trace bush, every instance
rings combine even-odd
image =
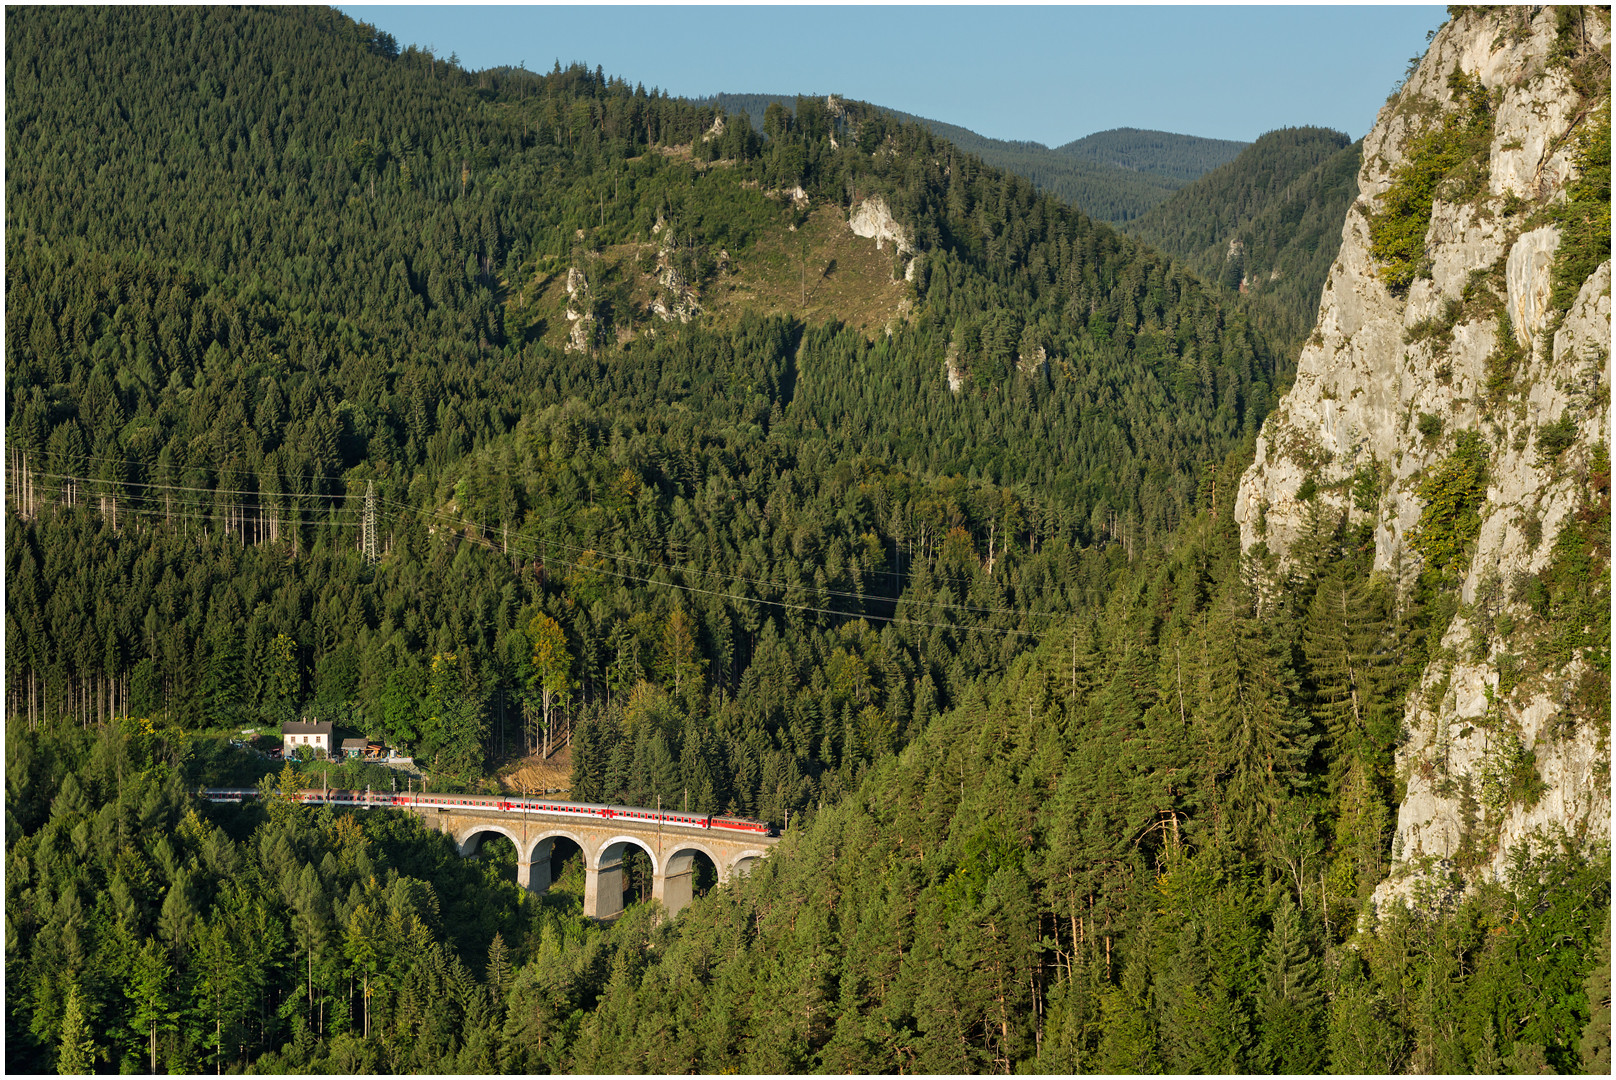
[[[1482,804],[1496,817],[1510,806],[1518,804],[1528,808],[1536,804],[1546,787],[1537,771],[1535,752],[1525,748],[1513,733],[1506,733],[1498,738],[1483,764],[1482,787]]]
[[[1577,425],[1569,413],[1564,413],[1558,421],[1539,427],[1537,434],[1537,465],[1541,467],[1555,462],[1574,441],[1577,434]]]
[[[1487,453],[1478,431],[1469,430],[1458,433],[1456,449],[1420,486],[1419,495],[1425,505],[1411,540],[1414,547],[1424,558],[1428,567],[1444,577],[1456,576],[1458,558],[1479,532],[1481,521],[1479,510],[1485,499]]]
[[[1351,490],[1354,505],[1359,510],[1367,514],[1373,514],[1377,512],[1382,491],[1382,479],[1379,468],[1372,462],[1362,466],[1354,473]]]

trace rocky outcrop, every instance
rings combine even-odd
[[[1559,228],[1547,226],[1520,235],[1510,249],[1506,262],[1505,279],[1509,313],[1517,342],[1521,346],[1530,346],[1548,317],[1554,257],[1560,238]]]
[[[1560,837],[1609,842],[1609,733],[1576,718],[1568,707],[1588,669],[1581,657],[1544,671],[1517,688],[1504,685],[1505,674],[1534,643],[1496,630],[1502,615],[1512,623],[1526,623],[1527,610],[1510,583],[1527,581],[1550,565],[1556,536],[1582,504],[1583,492],[1574,477],[1595,443],[1610,439],[1606,407],[1610,379],[1610,262],[1587,280],[1558,331],[1523,376],[1531,384],[1522,402],[1528,421],[1571,417],[1577,436],[1553,464],[1545,462],[1536,438],[1511,440],[1492,449],[1486,514],[1460,594],[1461,606],[1442,637],[1442,655],[1428,667],[1410,698],[1404,724],[1410,737],[1397,756],[1407,793],[1399,808],[1392,877],[1376,890],[1377,903],[1412,897],[1432,871],[1445,874],[1467,845],[1480,853],[1477,877],[1504,878],[1513,851],[1523,843],[1557,843]],[[1527,768],[1521,792],[1508,791],[1517,768]]]
[[[805,211],[810,208],[810,198],[800,184],[798,184],[789,189],[770,189],[763,194],[769,197],[788,201],[794,209]],[[795,231],[795,225],[789,226],[791,231]]]
[[[677,243],[670,232],[659,250],[654,274],[658,289],[650,305],[652,313],[665,322],[676,319],[683,324],[688,322],[701,311],[697,289],[673,263],[672,259]],[[727,265],[727,251],[723,258]]]
[[[840,149],[840,144],[836,137],[836,125],[835,121],[840,119],[845,113],[845,108],[842,102],[833,94],[827,94],[825,106],[827,112],[832,119],[829,134],[829,142],[832,149]]]
[[[877,250],[883,250],[883,241],[891,241],[902,255],[913,254],[913,246],[903,229],[892,216],[884,197],[872,196],[865,199],[853,212],[848,224],[855,235],[876,240]]]
[[[677,268],[667,266],[660,268],[657,277],[659,290],[651,305],[651,310],[665,322],[677,319],[682,323],[687,323],[701,310],[696,292]]]
[[[566,282],[566,291],[568,299],[565,315],[570,325],[568,338],[563,350],[567,352],[588,352],[596,336],[596,321],[591,312],[589,303],[590,289],[588,281],[584,273],[576,267],[569,267]]]
[[[1294,385],[1263,425],[1254,463],[1241,480],[1236,509],[1243,547],[1286,557],[1315,516],[1373,526],[1376,568],[1407,590],[1421,566],[1412,541],[1423,507],[1420,483],[1454,451],[1459,432],[1477,431],[1486,446],[1488,483],[1480,528],[1458,585],[1458,611],[1442,635],[1440,653],[1408,695],[1398,770],[1407,790],[1399,808],[1391,878],[1376,892],[1379,903],[1413,896],[1426,871],[1448,867],[1463,853],[1471,879],[1503,873],[1513,848],[1556,832],[1609,843],[1608,733],[1567,721],[1566,704],[1584,670],[1576,657],[1517,683],[1502,676],[1528,643],[1500,629],[1530,623],[1516,585],[1549,566],[1557,534],[1586,498],[1586,477],[1598,443],[1609,445],[1610,263],[1598,267],[1566,313],[1551,310],[1552,273],[1561,234],[1538,211],[1562,198],[1574,174],[1579,128],[1596,115],[1555,62],[1556,9],[1469,9],[1440,29],[1415,74],[1386,106],[1365,142],[1358,189],[1321,302],[1315,332],[1301,353]],[[1389,292],[1370,253],[1370,220],[1417,140],[1459,105],[1449,84],[1455,69],[1492,94],[1492,140],[1480,157],[1486,176],[1438,190],[1425,239],[1425,262],[1404,297]],[[1608,17],[1585,20],[1592,48],[1609,53]],[[1537,436],[1554,424],[1557,450],[1546,455]],[[1499,780],[1532,774],[1526,797]],[[1500,357],[1513,368],[1500,390]]]
[[[962,392],[966,384],[967,378],[967,373],[960,363],[956,343],[950,342],[945,354],[944,372],[950,391],[956,395]]]
[[[1048,353],[1044,345],[1038,345],[1026,354],[1018,354],[1016,366],[1019,373],[1029,377],[1040,374],[1048,367]]]

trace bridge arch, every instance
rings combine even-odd
[[[670,916],[676,914],[694,899],[697,866],[695,861],[698,854],[708,860],[721,884],[725,875],[724,861],[707,845],[699,841],[679,837],[665,851],[662,871],[655,879],[654,897],[662,903]]]
[[[492,835],[502,836],[510,841],[517,858],[516,884],[525,889],[531,889],[530,862],[519,831],[504,825],[480,822],[452,834],[458,851],[462,858],[472,858],[479,854],[487,836]]]
[[[464,858],[469,858],[479,854],[485,834],[501,835],[510,840],[520,860],[523,856],[522,843],[519,833],[506,826],[488,823],[477,823],[452,834],[456,844],[458,853]]]
[[[537,893],[545,893],[553,882],[552,873],[552,863],[555,839],[565,839],[578,847],[586,868],[595,860],[596,854],[591,843],[580,833],[570,829],[549,825],[528,828],[528,850],[522,854],[523,864],[527,868],[525,888]]]
[[[625,858],[630,847],[644,852],[650,861],[653,882],[659,881],[663,872],[662,861],[657,855],[655,843],[644,837],[627,834],[618,834],[599,843],[592,854],[586,856],[586,882],[584,904],[584,913],[597,918],[607,918],[620,912],[623,907],[622,899],[625,888]]]
[[[721,882],[727,883],[750,873],[765,856],[766,852],[760,849],[748,849],[730,856],[727,866],[720,867]]]

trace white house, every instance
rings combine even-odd
[[[331,757],[333,747],[334,721],[323,722],[287,722],[282,725],[283,752],[290,757],[300,745],[308,747],[319,756]]]

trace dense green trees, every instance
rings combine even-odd
[[[1075,158],[1113,164],[1126,169],[1172,178],[1182,182],[1189,182],[1237,158],[1249,144],[1237,141],[1183,135],[1160,131],[1129,128],[1115,128],[1091,134],[1055,148],[1055,152]]]
[[[1103,539],[1136,551],[1191,512],[1200,465],[1251,436],[1282,375],[1259,336],[1171,266],[1059,204],[867,106],[799,99],[766,145],[741,134],[703,142],[714,114],[587,71],[465,73],[320,12],[79,13],[16,14],[12,71],[29,151],[12,187],[8,374],[13,487],[8,708],[14,717],[162,712],[189,725],[279,721],[308,710],[394,740],[469,775],[536,711],[564,729],[596,716],[606,754],[634,686],[668,684],[668,750],[682,761],[684,719],[718,723],[688,767],[715,770],[714,797],[740,808],[808,806],[823,777],[893,748],[980,673],[1000,669],[1078,588],[1092,601]],[[817,202],[884,194],[921,248],[908,320],[874,344],[849,329],[748,315],[583,353],[564,353],[505,319],[512,297],[581,257],[668,223],[699,282],[719,249],[736,256],[792,215],[752,185],[803,184]],[[787,648],[795,685],[841,651],[871,671],[868,689],[826,695],[796,718],[745,711],[745,679],[764,626]],[[83,109],[139,99],[126,121],[152,150],[85,159]],[[520,634],[542,613],[565,632],[574,693],[548,688]],[[386,552],[375,570],[356,557],[363,487],[376,483]],[[110,74],[90,86],[43,62],[71,39]],[[460,675],[452,702],[433,687],[429,659],[454,654]],[[161,81],[141,83],[111,52],[139,47]],[[629,331],[646,316],[601,300],[596,320]],[[865,643],[848,616],[896,621],[875,650]],[[967,392],[950,393],[939,370],[945,351],[967,372]],[[721,164],[707,170],[660,151],[683,141]],[[249,74],[226,89],[215,74],[231,56]],[[218,222],[240,219],[241,243],[222,244]],[[66,205],[42,193],[67,188],[86,195]],[[670,655],[660,626],[686,630]],[[251,175],[253,198],[223,197]]]
[[[7,731],[8,1068],[21,1071],[200,1070],[255,1065],[259,1071],[349,1071],[358,1064],[398,1071],[497,1071],[502,1065],[505,1001],[515,991],[509,970],[545,950],[598,950],[601,933],[558,904],[527,897],[490,865],[458,859],[451,842],[404,817],[320,813],[277,800],[236,810],[194,806],[186,791],[214,770],[206,758],[188,756],[179,729],[126,723],[97,730]]]
[[[1252,318],[1289,349],[1296,349],[1312,328],[1323,286],[1337,251],[1346,210],[1356,195],[1362,145],[1333,130],[1306,127],[1276,130],[1263,135],[1236,158],[1188,184],[1128,226],[1128,231],[1183,262],[1207,282],[1217,282],[1244,295]]]
[[[1573,978],[1592,967],[1609,912],[1608,853],[1550,846],[1522,862],[1510,883],[1484,886],[1453,909],[1381,912],[1378,930],[1359,929],[1364,895],[1339,888],[1333,860],[1354,857],[1350,829],[1317,831],[1313,821],[1352,823],[1365,796],[1331,780],[1316,737],[1330,675],[1303,663],[1303,679],[1272,684],[1273,705],[1294,709],[1293,771],[1243,777],[1220,757],[1229,730],[1259,732],[1251,710],[1217,681],[1178,680],[1173,656],[1192,657],[1220,621],[1232,660],[1261,671],[1263,656],[1327,654],[1308,612],[1265,621],[1266,635],[1241,636],[1239,599],[1247,590],[1226,532],[1141,567],[1104,611],[1097,649],[1064,635],[1019,658],[1007,679],[937,719],[904,751],[873,766],[854,797],[814,814],[749,881],[691,907],[646,951],[634,978],[612,983],[579,1033],[574,1068],[634,1071],[677,1060],[692,1069],[997,1070],[1279,1071],[1483,1070],[1536,1062],[1580,1070],[1602,1044],[1588,999]],[[1330,571],[1354,591],[1372,590],[1355,558],[1340,559]],[[698,1018],[715,1013],[751,1021],[712,1041]],[[1241,799],[1273,799],[1266,818],[1242,816]],[[1331,646],[1335,675],[1359,646]],[[1339,587],[1300,582],[1329,605]],[[1375,770],[1371,748],[1351,768]]]

